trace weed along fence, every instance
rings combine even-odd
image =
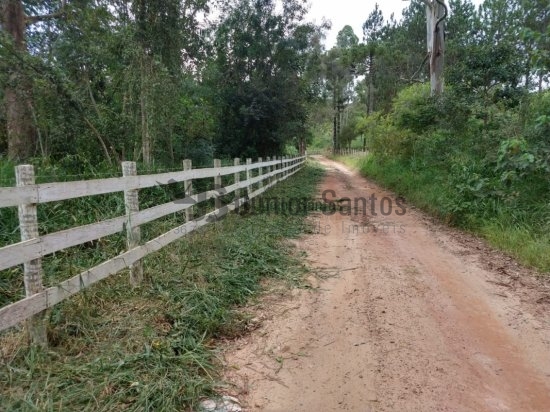
[[[183,171],[146,175],[137,175],[135,162],[122,162],[122,177],[81,181],[35,184],[33,165],[16,166],[16,187],[0,187],[0,208],[17,207],[21,241],[0,248],[0,271],[23,264],[23,272],[26,297],[0,308],[0,331],[26,321],[31,343],[42,345],[47,344],[44,318],[45,310],[97,282],[126,268],[130,268],[130,281],[134,286],[142,280],[142,268],[140,259],[234,210],[296,172],[304,165],[305,157],[263,159],[259,158],[257,162],[247,159],[246,164],[241,164],[239,159],[235,159],[233,166],[221,167],[221,160],[215,159],[213,168],[192,169],[191,160],[184,160]],[[126,215],[41,236],[38,230],[37,208],[39,204],[124,191]],[[127,250],[119,255],[51,287],[45,288],[42,281],[42,258],[56,252],[121,232],[126,232]],[[139,189],[182,182],[186,197],[139,211]],[[141,242],[140,226],[165,216],[185,210],[185,223],[145,243]],[[214,189],[194,194],[193,181],[199,179],[214,179]],[[195,205],[214,198],[214,210],[194,219]],[[222,176],[233,177],[233,184],[222,187]],[[223,204],[224,196],[234,192],[234,200],[228,204]]]

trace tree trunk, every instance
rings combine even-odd
[[[305,141],[303,137],[301,137],[299,141],[299,152],[300,156],[304,156],[305,155],[306,147]]]
[[[337,150],[340,150],[341,144],[340,140],[341,126],[341,105],[339,100],[338,99],[337,107],[336,126],[336,144]]]
[[[333,95],[333,111],[334,115],[333,120],[333,153],[336,153],[337,147],[337,101],[336,86],[334,86]]]
[[[18,162],[24,161],[35,154],[36,146],[36,131],[32,114],[32,81],[24,72],[19,63],[13,67],[4,91],[5,98],[8,145],[8,158]],[[21,0],[3,0],[2,19],[3,31],[12,37],[16,53],[28,54],[25,38],[26,18]]]
[[[334,112],[333,123],[333,153],[336,153],[337,147],[337,124],[337,114],[338,113]]]
[[[440,4],[435,0],[433,0],[432,5],[427,7],[428,29],[428,51],[430,54],[430,71],[431,93],[432,95],[439,95],[443,93],[444,85],[443,75],[444,63],[444,22],[443,18],[446,13],[445,7]]]
[[[149,130],[148,107],[147,100],[148,74],[146,58],[147,57],[143,56],[141,66],[141,75],[140,100],[141,122],[142,148],[143,163],[149,166],[152,162],[152,158],[151,154],[152,150],[152,144]]]
[[[369,64],[368,89],[368,93],[367,114],[370,115],[374,112],[374,52],[370,49],[369,56]]]

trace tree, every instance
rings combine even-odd
[[[355,34],[352,27],[346,24],[339,32],[337,35],[337,42],[336,46],[342,49],[350,49],[357,46],[359,39]]]
[[[216,91],[215,98],[218,114],[219,129],[215,140],[217,153],[235,156],[271,156],[281,152],[285,144],[295,141],[306,133],[307,111],[306,105],[310,98],[310,79],[307,73],[310,53],[319,34],[319,28],[303,21],[306,11],[301,2],[290,0],[283,1],[283,13],[277,12],[275,0],[239,0],[236,4],[225,4],[222,20],[216,30],[214,43],[216,50],[212,68],[207,79],[208,86]]]
[[[432,95],[441,95],[444,87],[443,73],[444,69],[445,45],[445,20],[448,15],[448,9],[443,0],[423,0],[426,5],[427,25],[427,47],[429,56],[431,92]]]
[[[338,151],[340,139],[339,138],[342,127],[344,112],[346,107],[353,97],[353,82],[356,69],[356,42],[352,41],[342,41],[338,42],[344,47],[334,47],[325,54],[323,64],[323,68],[327,91],[331,92],[333,113],[333,149]],[[340,39],[357,39],[350,26],[347,26],[337,34]]]
[[[450,56],[452,63],[447,70],[450,82],[454,84],[457,91],[472,96],[479,92],[487,104],[491,91],[502,90],[518,90],[524,76],[529,77],[527,64],[526,47],[519,41],[521,28],[517,5],[514,1],[500,0],[487,0],[476,13],[470,3],[457,0],[452,3],[455,7],[448,25],[453,28],[453,34],[449,35]]]
[[[16,56],[15,63],[11,68],[9,77],[4,87],[4,104],[6,108],[6,119],[8,146],[8,158],[17,161],[24,161],[33,155],[36,150],[36,131],[33,113],[32,79],[25,71],[25,59],[29,57],[26,40],[26,30],[28,25],[42,21],[59,17],[64,13],[65,1],[61,2],[60,8],[55,12],[39,16],[31,16],[27,15],[21,0],[3,0],[0,19],[2,30],[2,46]]]
[[[171,84],[173,89],[178,89],[178,83],[181,78],[182,68],[193,63],[185,60],[192,60],[200,55],[200,40],[197,36],[198,32],[198,19],[197,14],[201,12],[208,12],[208,6],[206,0],[195,0],[191,1],[173,0],[160,1],[152,0],[134,0],[132,4],[132,10],[135,17],[135,38],[140,47],[139,64],[139,107],[141,122],[141,152],[144,163],[150,165],[154,156],[154,142],[161,138],[160,130],[165,128],[155,122],[159,116],[154,113],[162,110],[166,106],[160,101],[155,99],[155,92],[159,89],[158,84]],[[173,151],[170,145],[169,152]]]
[[[368,85],[367,104],[367,114],[369,115],[374,112],[374,104],[375,96],[374,92],[375,88],[375,57],[381,38],[383,25],[384,21],[382,13],[379,9],[378,3],[376,3],[374,11],[372,11],[363,25],[363,40],[365,41],[368,55],[366,67]]]
[[[544,80],[548,80],[548,74],[550,71],[550,0],[521,0],[520,3],[521,16],[524,26],[522,34],[522,40],[524,41],[527,55],[526,80],[526,85],[529,89],[529,81],[534,73],[538,78],[538,91],[542,92]]]
[[[17,161],[24,161],[33,155],[36,149],[36,135],[32,113],[32,81],[24,72],[21,61],[28,55],[25,32],[28,20],[21,0],[6,0],[2,2],[1,19],[2,27],[3,47],[8,49],[17,56],[19,61],[14,65],[4,88],[4,95],[6,110],[6,120],[8,143],[8,158]]]

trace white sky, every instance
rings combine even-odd
[[[383,14],[385,21],[387,21],[393,12],[397,21],[401,20],[401,11],[408,6],[408,2],[401,0],[310,0],[311,5],[309,15],[309,19],[318,23],[322,21],[323,17],[332,22],[332,28],[327,34],[325,45],[327,49],[331,48],[336,42],[337,33],[347,24],[351,25],[360,41],[362,41],[362,26],[365,21],[377,2]],[[481,4],[484,0],[472,0],[475,5]]]

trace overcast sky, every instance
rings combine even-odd
[[[408,6],[408,2],[400,0],[310,0],[311,7],[309,12],[310,20],[320,23],[323,18],[332,22],[332,28],[328,34],[325,43],[326,48],[328,49],[335,45],[337,33],[347,24],[351,25],[359,39],[362,40],[362,26],[365,21],[377,2],[383,14],[385,20],[388,20],[390,15],[394,13],[396,20],[400,20],[402,9]],[[477,5],[481,4],[483,0],[473,0],[473,3]]]

